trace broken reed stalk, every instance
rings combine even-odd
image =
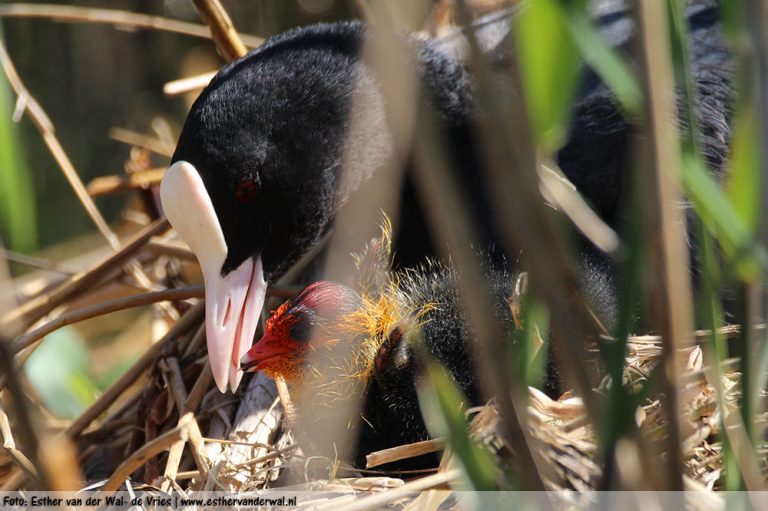
[[[197,259],[193,252],[185,245],[180,242],[176,242],[164,239],[151,239],[146,246],[147,251],[156,255],[163,255],[175,257],[182,260],[191,261],[197,261]]]
[[[57,307],[61,305],[74,296],[88,289],[99,282],[103,276],[110,272],[114,267],[125,262],[139,250],[154,236],[166,230],[170,226],[164,218],[157,220],[144,228],[127,241],[123,247],[107,256],[89,269],[77,273],[47,293],[27,302],[0,319],[0,324],[5,332],[18,332],[27,328]]]
[[[146,135],[146,134],[118,127],[114,127],[109,130],[109,137],[116,141],[123,143],[130,146],[142,148],[168,158],[172,157],[175,148],[166,143],[162,140]]]
[[[33,268],[60,274],[68,277],[73,275],[75,271],[69,269],[63,265],[43,258],[17,252],[0,247],[0,258]]]
[[[124,176],[118,175],[98,177],[92,180],[86,187],[87,193],[92,197],[107,195],[122,192],[137,190],[147,190],[152,186],[160,183],[165,172],[166,168],[158,168],[143,171],[133,172]]]
[[[229,62],[241,57],[248,53],[230,18],[218,0],[193,0],[194,6],[203,22],[210,28],[212,37],[222,56]]]
[[[538,173],[542,194],[552,205],[569,218],[576,228],[593,244],[599,249],[607,254],[615,254],[619,246],[620,241],[616,232],[605,222],[599,216],[590,206],[578,191],[557,166],[553,161],[546,165],[539,165]]]
[[[637,4],[639,68],[647,106],[644,127],[647,143],[642,163],[637,164],[636,180],[643,202],[649,206],[642,209],[642,224],[650,261],[659,277],[653,289],[650,301],[655,321],[660,328],[664,348],[662,358],[663,369],[661,382],[668,414],[668,430],[663,442],[662,468],[656,480],[658,490],[683,490],[682,476],[683,472],[681,446],[688,433],[681,430],[680,414],[685,405],[679,394],[680,373],[686,365],[680,351],[691,345],[691,334],[693,330],[692,307],[685,225],[679,205],[681,198],[679,184],[681,163],[677,130],[669,115],[674,109],[674,84],[668,40],[657,35],[667,32],[668,23],[666,7],[662,2],[641,2]]]
[[[320,505],[315,508],[316,511],[362,511],[380,508],[397,500],[419,492],[437,488],[447,489],[449,485],[459,480],[461,476],[461,469],[452,469],[416,479],[408,482],[396,488],[373,495],[365,497],[345,505],[340,506],[338,502],[330,502]]]
[[[241,463],[234,465],[233,468],[237,469],[249,467],[253,465],[257,465],[271,460],[276,459],[291,453],[297,449],[299,445],[292,445],[281,449],[275,450],[263,456],[257,458],[253,458]],[[262,446],[265,448],[274,449],[274,446]],[[257,446],[253,444],[244,444],[251,446]]]
[[[7,52],[4,43],[0,40],[0,63],[12,88],[18,97],[17,102],[15,117],[19,117],[25,111],[38,130],[46,145],[67,179],[84,208],[99,231],[113,248],[117,248],[118,240],[95,205],[85,189],[74,167],[54,133],[54,125],[42,107],[32,95],[21,80]]]
[[[171,446],[164,474],[164,480],[161,485],[161,489],[166,492],[170,490],[171,483],[175,478],[182,460],[184,444],[189,440],[195,462],[202,477],[207,473],[208,467],[202,455],[204,448],[202,437],[194,413],[185,413],[188,397],[178,361],[174,356],[160,361],[159,365],[165,377],[167,386],[175,404],[180,417],[177,426],[181,426],[188,421],[190,425],[190,433],[187,438],[178,440]]]
[[[54,125],[43,108],[31,94],[20,78],[2,41],[0,41],[0,63],[12,88],[18,96],[14,117],[21,116],[25,111],[38,130],[44,142],[84,208],[99,231],[113,249],[117,251],[120,247],[119,239],[110,228],[87,191],[75,168],[55,134]],[[127,273],[132,274],[138,284],[148,289],[152,289],[152,283],[137,263],[128,260],[125,268]],[[160,309],[171,319],[176,319],[176,312],[161,303]]]
[[[170,449],[177,441],[186,441],[189,437],[190,424],[193,418],[193,414],[189,413],[182,416],[178,426],[166,432],[144,445],[133,453],[125,460],[121,463],[112,475],[102,487],[101,491],[110,493],[116,491],[130,475],[148,461],[164,451]]]
[[[17,467],[21,472],[21,474],[34,480],[38,480],[40,477],[39,473],[32,462],[29,459],[23,452],[14,447],[6,447],[5,449]]]
[[[167,343],[175,341],[183,335],[199,321],[204,311],[204,303],[200,302],[187,311],[160,340],[151,346],[138,361],[90,406],[85,412],[68,427],[65,433],[72,438],[76,438],[81,433],[102,413],[135,381],[141,376],[162,351]]]
[[[189,393],[184,404],[184,412],[195,412],[202,401],[213,379],[210,365],[207,361],[206,363],[192,388]]]
[[[60,22],[110,24],[117,28],[126,27],[169,32],[200,38],[211,39],[211,34],[208,28],[199,24],[180,21],[162,17],[121,10],[46,4],[13,3],[0,6],[0,17],[33,18],[45,18]],[[241,34],[240,37],[245,45],[252,48],[259,46],[264,40],[259,37]]]
[[[216,74],[219,71],[214,71],[192,76],[178,79],[168,82],[163,85],[163,93],[172,97],[195,91],[201,90],[206,87]]]
[[[41,326],[14,340],[11,345],[12,352],[17,354],[50,333],[63,327],[71,324],[125,309],[147,305],[163,301],[176,301],[204,297],[204,289],[201,285],[186,288],[170,289],[138,294],[103,302],[76,310],[69,311]]]
[[[40,443],[38,436],[38,429],[34,427],[27,398],[22,388],[19,375],[14,365],[13,355],[9,348],[9,343],[4,337],[0,337],[0,372],[5,375],[6,385],[2,393],[3,398],[11,397],[13,416],[18,427],[16,431],[22,452],[26,451],[29,464],[25,463],[20,455],[14,457],[20,467],[31,475],[40,489],[46,489],[50,487],[50,483],[47,472],[41,470],[39,461]],[[11,455],[20,454],[11,452]]]
[[[2,400],[0,400],[0,436],[2,436],[4,448],[16,448],[15,442],[11,428],[9,419],[4,407]]]
[[[432,439],[394,447],[373,452],[366,456],[366,468],[369,469],[389,463],[405,459],[414,458],[422,455],[439,451],[445,447],[445,439],[440,438],[438,439]]]
[[[159,365],[165,377],[167,386],[170,391],[178,412],[183,416],[184,410],[184,406],[187,399],[187,394],[177,357],[169,357],[159,361]]]

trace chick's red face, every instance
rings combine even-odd
[[[353,291],[343,285],[321,281],[308,286],[293,302],[286,302],[277,309],[266,323],[264,336],[245,354],[241,361],[241,370],[254,372],[263,370],[273,377],[281,377],[288,381],[298,379],[310,352],[338,336],[334,335],[335,323],[358,304],[359,299]]]
[[[286,302],[277,309],[266,323],[264,336],[249,350],[241,362],[242,368],[251,371],[265,371],[271,376],[280,376],[288,380],[292,380],[305,358],[308,350],[307,334],[310,326],[307,312],[301,307],[291,307],[291,302]]]

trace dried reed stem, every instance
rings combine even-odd
[[[178,473],[178,469],[181,463],[183,455],[183,451],[187,438],[181,438],[173,443],[169,451],[166,463],[166,467],[163,476],[163,480],[160,486],[161,491],[168,493],[171,489],[172,483],[176,478]]]
[[[163,372],[168,386],[171,392],[172,397],[180,416],[184,414],[184,407],[187,397],[187,392],[184,384],[183,379],[178,361],[175,356],[159,360],[159,366]]]
[[[548,165],[540,165],[538,172],[543,195],[549,201],[572,221],[575,227],[581,231],[587,239],[603,252],[610,254],[614,253],[619,247],[619,238],[615,231],[608,225],[594,212],[574,186],[552,162]]]
[[[175,341],[199,321],[204,311],[204,304],[202,301],[186,312],[173,326],[163,338],[149,348],[139,360],[89,407],[84,413],[69,426],[64,433],[75,439],[94,420],[112,404],[118,396],[122,394],[132,383],[138,379],[162,351],[165,347],[166,343]]]
[[[189,442],[194,461],[198,469],[202,475],[205,475],[210,469],[205,457],[205,445],[202,433],[194,414],[191,414],[192,418],[189,424]]]
[[[422,455],[439,451],[445,447],[445,439],[439,439],[432,439],[394,447],[373,452],[366,456],[366,468],[370,469],[385,464]]]
[[[9,476],[0,488],[0,491],[15,491],[19,489],[26,481],[28,477],[26,473],[19,470]]]
[[[17,332],[29,326],[69,299],[99,282],[101,278],[116,266],[124,262],[131,257],[146,244],[149,239],[167,229],[169,225],[165,219],[158,219],[133,236],[123,247],[108,256],[89,269],[79,272],[47,293],[27,302],[0,319],[0,324],[5,332]],[[21,326],[16,326],[17,321]]]
[[[39,479],[39,474],[34,465],[26,456],[23,452],[14,447],[6,448],[6,451],[16,465],[24,475],[32,478],[33,479]]]
[[[78,461],[76,447],[68,437],[48,435],[42,438],[39,456],[41,466],[48,475],[50,486],[43,489],[49,491],[76,491],[82,488],[85,480]]]
[[[58,263],[39,257],[23,254],[0,247],[0,258],[30,267],[60,274],[66,276],[70,276],[75,273],[75,272]]]
[[[174,443],[178,441],[186,441],[189,436],[189,425],[193,417],[192,414],[186,414],[181,418],[177,427],[164,433],[153,440],[147,443],[133,453],[122,463],[118,467],[101,489],[103,492],[115,492],[125,480],[136,470],[142,466],[148,461],[167,449],[171,448]]]
[[[179,79],[168,82],[163,85],[163,93],[169,96],[176,96],[199,90],[204,89],[217,73],[219,71],[213,71],[197,75]]]
[[[213,379],[210,364],[206,363],[201,373],[190,391],[184,404],[184,412],[195,412],[207,392]]]
[[[636,6],[638,17],[638,36],[643,85],[648,106],[646,129],[649,168],[642,164],[636,173],[644,199],[651,206],[643,209],[648,213],[644,230],[658,279],[651,300],[656,318],[659,323],[664,348],[662,358],[663,369],[662,390],[665,394],[669,422],[663,450],[665,454],[656,482],[659,490],[683,490],[681,447],[688,433],[681,430],[680,414],[686,404],[680,399],[678,388],[685,361],[681,355],[682,350],[691,345],[692,321],[692,301],[690,287],[685,225],[679,206],[680,201],[679,178],[675,181],[681,166],[676,129],[669,114],[674,110],[674,87],[668,40],[657,35],[666,32],[668,26],[665,6],[660,2],[639,2]]]
[[[28,400],[22,388],[20,377],[14,366],[13,357],[6,340],[0,336],[0,374],[4,375],[6,382],[6,387],[2,394],[4,404],[8,405],[5,399],[10,398],[12,404],[11,408],[17,427],[16,432],[19,442],[30,458],[28,467],[21,458],[14,447],[7,450],[25,471],[32,475],[38,485],[43,489],[50,488],[48,476],[46,472],[40,469],[39,459],[40,445],[37,428],[34,427]]]
[[[16,112],[26,112],[30,119],[37,128],[42,138],[85,210],[100,232],[114,250],[120,249],[120,243],[117,237],[108,225],[88,193],[75,168],[55,134],[54,126],[44,110],[22,82],[1,40],[0,43],[0,64],[4,70],[11,86],[18,96]],[[140,285],[148,289],[152,289],[152,283],[138,264],[128,261],[126,271],[132,275]],[[173,320],[176,316],[175,311],[167,308],[163,308],[166,315]]]
[[[109,227],[84,187],[74,167],[54,133],[54,126],[44,110],[22,82],[8,54],[4,45],[0,40],[0,63],[6,75],[11,86],[18,96],[17,111],[22,110],[26,112],[40,133],[46,145],[64,174],[88,214],[100,232],[113,248],[118,247],[118,239]],[[24,108],[19,108],[20,104]]]
[[[195,462],[201,475],[205,475],[209,468],[203,457],[204,445],[200,431],[193,413],[185,413],[185,408],[188,397],[178,361],[174,356],[160,361],[160,366],[164,374],[180,416],[178,426],[183,426],[183,421],[190,422],[190,433],[187,439],[180,439],[171,447],[164,474],[165,479],[160,487],[165,491],[170,490],[171,483],[175,479],[182,457],[184,444],[189,440]]]
[[[279,458],[284,455],[293,451],[299,446],[293,445],[282,449],[271,452],[263,456],[257,458],[253,458],[248,460],[244,462],[233,465],[233,468],[238,469],[260,464],[273,459]],[[272,447],[270,446],[264,446],[267,447]]]
[[[151,304],[163,301],[176,301],[204,297],[204,289],[201,285],[187,288],[173,289],[143,293],[98,303],[81,309],[70,311],[14,340],[11,346],[12,352],[17,353],[33,344],[52,332],[70,324],[122,310]]]
[[[198,261],[194,254],[185,244],[169,240],[161,239],[151,239],[146,246],[147,251],[157,255],[163,255],[172,256],[183,260],[192,261]]]
[[[116,141],[132,146],[139,147],[150,151],[162,156],[171,157],[174,151],[174,147],[157,138],[153,137],[137,132],[123,128],[118,127],[114,127],[109,130],[109,137]]]
[[[86,190],[91,197],[94,197],[135,190],[147,190],[152,186],[160,183],[165,172],[166,168],[158,168],[135,172],[122,176],[119,175],[99,177],[92,180],[87,186]]]
[[[347,505],[340,506],[337,502],[332,501],[316,507],[316,511],[362,511],[382,507],[394,501],[416,493],[435,488],[444,488],[449,484],[458,480],[461,476],[461,469],[452,469],[450,470],[427,476],[411,481],[397,488],[362,498]]]
[[[120,10],[45,4],[14,3],[0,6],[0,17],[26,17],[49,18],[59,22],[111,24],[120,27],[127,27],[171,32],[200,38],[211,39],[211,33],[205,26],[161,17]],[[254,48],[258,46],[263,42],[262,38],[241,34],[241,39],[246,46]]]
[[[276,389],[284,410],[287,429],[294,429],[297,423],[297,413],[286,382],[283,378],[278,376],[275,380]]]
[[[193,4],[203,22],[210,28],[212,36],[222,56],[229,62],[245,55],[247,51],[230,18],[218,0],[193,0]]]
[[[5,412],[2,400],[0,400],[0,435],[2,435],[3,441],[3,447],[8,449],[11,448],[15,448],[16,446],[12,431],[10,426],[10,422],[7,413]]]

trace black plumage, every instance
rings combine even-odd
[[[253,256],[261,259],[265,280],[272,283],[330,228],[338,207],[376,172],[391,152],[391,139],[376,75],[361,60],[360,53],[366,37],[365,26],[358,21],[305,27],[268,39],[262,47],[223,69],[194,103],[184,127],[172,162],[188,161],[201,176],[226,244],[226,258],[216,270],[223,278]],[[621,230],[621,215],[630,179],[633,125],[623,117],[610,90],[594,72],[585,67],[583,84],[575,106],[566,142],[556,156],[561,169],[605,220]],[[479,115],[474,86],[463,64],[435,42],[409,38],[408,43],[416,54],[424,100],[432,109],[470,206],[471,219],[482,249],[491,250],[500,228],[490,211],[481,169],[480,144],[474,126]],[[690,28],[691,64],[697,94],[695,108],[701,130],[701,148],[714,173],[719,174],[726,160],[730,135],[730,106],[733,100],[732,68],[719,25],[716,2],[709,0],[693,0],[686,13]],[[435,250],[407,173],[395,250],[400,268],[412,266]],[[596,20],[608,42],[623,51],[629,50],[635,28],[622,1],[595,2]],[[592,249],[584,248],[581,275],[592,296],[605,297],[604,310],[613,310],[613,266]],[[365,130],[352,130],[352,98]],[[505,73],[504,60],[493,66],[497,73]],[[453,332],[453,338],[466,339],[463,332]],[[509,179],[515,179],[515,169],[509,168]],[[506,254],[507,259],[517,260],[518,254]]]
[[[366,453],[428,439],[429,435],[420,410],[417,392],[419,381],[423,376],[423,360],[415,343],[420,343],[429,356],[441,363],[467,399],[465,407],[484,405],[476,371],[477,365],[468,343],[474,336],[458,292],[457,273],[452,267],[436,263],[416,271],[410,271],[399,281],[405,310],[416,311],[425,310],[416,325],[407,321],[393,329],[398,340],[394,346],[387,346],[386,341],[377,354],[378,361],[365,397],[362,425],[356,459],[357,466],[364,466]],[[492,298],[494,317],[502,328],[498,333],[499,339],[511,343],[521,342],[522,331],[513,316],[511,304],[521,275],[488,263],[486,271],[489,293]],[[616,314],[614,297],[604,271],[596,267],[588,260],[584,260],[579,270],[589,304],[607,326],[611,329]],[[387,468],[400,470],[435,467],[437,460],[434,456],[426,456],[391,465]]]
[[[300,28],[268,39],[262,47],[223,69],[194,104],[185,125],[172,161],[187,160],[200,172],[217,213],[230,251],[222,271],[226,273],[256,251],[262,249],[267,280],[279,276],[328,229],[339,203],[377,169],[388,149],[387,141],[376,142],[375,137],[354,141],[365,134],[349,133],[350,102],[356,87],[376,87],[376,79],[358,56],[365,38],[365,27],[357,21]],[[562,170],[608,222],[613,224],[621,207],[631,165],[629,145],[633,127],[623,118],[612,93],[593,71],[587,69],[582,90],[575,108],[567,142],[557,155]],[[733,99],[732,68],[717,18],[716,2],[696,0],[688,10],[693,78],[698,93],[696,105],[704,155],[714,170],[719,172],[726,158],[730,132],[730,106]],[[485,209],[476,137],[471,124],[476,113],[472,83],[463,65],[429,41],[411,41],[420,63],[420,78],[433,105],[464,185],[477,210]],[[596,20],[609,43],[627,51],[635,30],[623,2],[603,2]],[[403,229],[409,236],[398,245],[398,254],[410,264],[424,257],[424,253],[410,255],[411,247],[431,238],[414,204],[413,190],[407,189]],[[341,181],[344,149],[359,143],[375,146],[359,157],[344,187]],[[260,195],[246,207],[233,200],[239,183],[249,179],[259,180]],[[372,105],[371,120],[378,128],[387,128],[380,105]],[[486,210],[475,215],[484,225],[493,221]],[[375,89],[364,98],[374,103],[383,100]]]
[[[621,227],[633,165],[632,138],[635,134],[634,125],[623,116],[613,93],[593,70],[586,68],[581,92],[574,109],[567,141],[558,153],[557,160],[564,173],[593,205],[602,218],[612,225]],[[699,142],[705,160],[714,174],[720,177],[728,153],[731,131],[730,125],[735,92],[733,82],[734,69],[719,19],[717,2],[713,0],[692,0],[685,10],[689,33],[688,41],[691,80],[695,93],[694,107],[700,131]],[[626,56],[630,56],[636,30],[629,5],[622,1],[604,1],[594,2],[597,23],[605,40]],[[679,118],[681,126],[687,125],[687,119]]]

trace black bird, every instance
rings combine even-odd
[[[206,322],[210,363],[219,390],[235,389],[241,376],[237,362],[250,347],[268,282],[274,281],[328,230],[338,206],[379,168],[392,149],[382,99],[375,75],[359,57],[366,30],[359,21],[302,27],[268,39],[263,46],[221,70],[194,104],[188,116],[162,186],[162,201],[167,217],[201,262],[206,284]],[[564,172],[604,218],[615,224],[625,190],[628,142],[632,127],[622,118],[607,87],[588,69],[583,90],[575,110],[567,142],[557,157]],[[491,242],[497,229],[488,210],[480,168],[479,143],[473,129],[473,117],[479,114],[470,78],[461,62],[444,51],[439,43],[408,39],[417,59],[423,92],[435,113],[463,187],[467,190],[475,226],[483,243]],[[717,58],[725,54],[714,0],[694,0],[687,16],[692,33],[694,81],[699,91],[697,106],[705,153],[717,171],[725,156],[729,138],[730,68]],[[397,252],[406,256],[405,265],[431,250],[425,222],[413,204],[413,190],[406,185],[400,231],[409,235],[398,243]],[[597,20],[610,42],[625,47],[635,31],[622,2],[607,1]],[[351,97],[356,98],[356,115],[363,116],[367,130],[350,131]],[[356,163],[345,176],[340,175],[345,154]]]

